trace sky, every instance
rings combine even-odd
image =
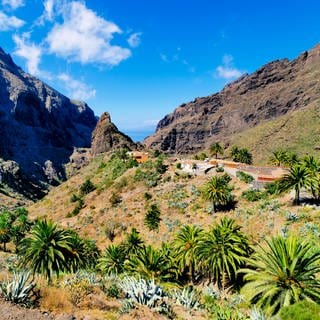
[[[319,21],[320,1],[316,0],[183,0],[73,0],[0,0],[0,47],[12,55],[14,61],[26,71],[42,80],[69,97],[87,102],[97,116],[107,110],[118,128],[131,135],[149,133],[154,129],[158,121],[183,103],[191,101],[198,97],[210,95],[222,89],[227,83],[236,79],[244,73],[250,73],[270,61],[287,57],[291,59],[320,42],[320,26]]]

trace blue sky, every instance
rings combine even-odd
[[[179,105],[200,96],[212,94],[245,72],[252,72],[264,64],[272,60],[287,57],[291,59],[318,43],[320,39],[320,27],[319,23],[320,1],[274,0],[219,1],[209,0],[97,0],[77,1],[53,0],[0,0],[0,46],[12,55],[17,64],[68,96],[86,101],[98,116],[104,111],[110,112],[112,119],[119,128],[127,132],[147,130],[154,127],[156,122]]]

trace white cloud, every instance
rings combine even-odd
[[[80,62],[84,64],[91,63],[99,63],[113,66],[117,65],[122,61],[130,57],[131,51],[126,48],[111,44],[114,34],[120,34],[121,30],[117,25],[100,17],[93,11],[87,8],[84,3],[74,1],[70,2],[66,2],[62,7],[63,24],[56,23],[48,35],[46,39],[49,46],[49,52],[68,59],[72,61]]]
[[[81,81],[77,80],[73,78],[69,75],[65,73],[62,73],[58,75],[58,79],[62,81],[63,82],[67,92],[72,98],[79,100],[85,101],[96,95],[96,90],[91,88],[85,83]]]
[[[134,33],[131,35],[130,36],[127,41],[128,41],[128,44],[133,48],[137,47],[139,46],[141,41],[140,36],[141,38],[142,33],[138,32],[136,33]]]
[[[56,4],[56,0],[47,0],[43,1],[44,10],[41,16],[36,20],[35,24],[38,25],[42,25],[46,22],[44,21],[53,21],[54,17],[55,16],[54,11]]]
[[[233,62],[233,56],[231,55],[224,55],[223,60],[223,64],[217,67],[216,69],[216,73],[219,78],[222,78],[228,80],[234,79],[240,77],[244,72],[234,67]]]
[[[9,17],[4,13],[0,11],[0,31],[7,31],[11,29],[17,29],[23,26],[25,23],[24,21],[14,16]]]
[[[3,6],[7,6],[14,10],[25,5],[25,4],[24,0],[2,0],[2,4]]]
[[[13,39],[16,45],[15,49],[14,54],[23,58],[27,60],[26,64],[27,68],[27,71],[33,75],[40,76],[48,77],[48,75],[47,74],[40,71],[39,68],[40,60],[41,62],[42,51],[41,47],[29,41],[30,37],[29,33],[25,33],[21,36],[15,35],[14,34]]]

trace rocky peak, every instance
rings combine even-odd
[[[119,131],[117,127],[111,122],[111,118],[109,113],[105,111],[101,116],[94,131],[92,135],[92,142],[91,151],[93,156],[106,152],[119,148],[127,148],[131,150],[136,149],[136,145],[129,136],[126,135]]]

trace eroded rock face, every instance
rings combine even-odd
[[[91,151],[93,156],[116,149],[122,148],[126,148],[130,150],[136,149],[136,145],[129,136],[126,135],[119,131],[115,125],[111,121],[110,115],[107,111],[101,115],[101,116],[95,129],[92,135],[92,142]]]
[[[93,112],[85,103],[71,100],[39,80],[31,76],[15,65],[11,58],[0,47],[0,158],[6,160],[12,160],[17,164],[22,175],[28,178],[30,182],[42,188],[51,183],[56,184],[56,181],[65,178],[64,165],[68,160],[75,147],[90,147],[92,132],[96,125],[97,120]]]
[[[154,148],[171,153],[193,153],[202,150],[211,144],[218,141],[228,142],[229,138],[234,134],[255,126],[261,123],[278,117],[289,112],[305,107],[320,98],[318,82],[320,75],[320,44],[308,52],[303,53],[296,59],[292,61],[286,59],[274,61],[262,67],[250,75],[246,74],[228,85],[221,91],[211,96],[198,98],[191,102],[180,106],[172,113],[166,116],[159,122],[155,133],[146,139],[144,143],[147,147]]]

